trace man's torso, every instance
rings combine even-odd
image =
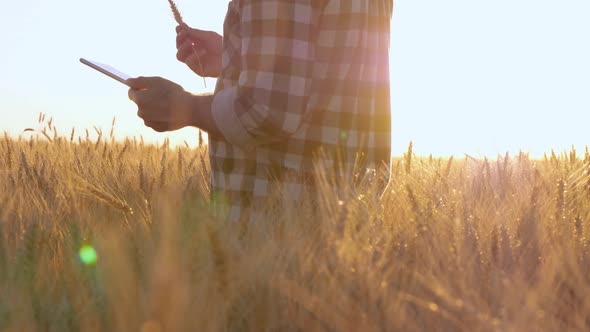
[[[312,78],[313,86],[307,100],[303,123],[292,136],[278,141],[244,149],[223,140],[209,139],[213,204],[224,210],[233,221],[247,213],[252,204],[268,195],[274,184],[279,184],[285,192],[296,199],[303,193],[317,168],[319,153],[322,167],[330,168],[338,165],[347,172],[368,168],[375,168],[389,165],[391,140],[390,119],[389,48],[390,21],[393,4],[391,0],[328,0],[311,10],[302,11],[301,15],[314,15],[317,22],[309,42],[315,45],[314,64],[308,74]],[[255,27],[243,32],[242,15],[254,15],[244,12],[253,1],[264,5],[265,1],[235,0],[230,2],[224,25],[224,39],[223,70],[216,87],[216,93],[228,88],[240,85],[244,39],[255,33]],[[285,96],[277,95],[276,103],[284,102],[288,108],[288,92]],[[260,53],[272,52],[273,45],[265,45],[267,49],[261,48]]]

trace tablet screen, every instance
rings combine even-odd
[[[102,73],[122,83],[127,85],[126,80],[132,77],[128,76],[130,75],[125,74],[114,68],[108,65],[94,61],[89,60],[82,58],[79,61]]]

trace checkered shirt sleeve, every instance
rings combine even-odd
[[[213,104],[213,115],[216,124],[227,141],[237,146],[244,147],[254,146],[282,140],[293,135],[301,126],[307,107],[312,79],[311,75],[315,54],[315,45],[313,39],[317,27],[319,15],[316,8],[321,1],[315,0],[252,0],[239,2],[241,41],[241,69],[237,85],[225,89],[216,94]]]

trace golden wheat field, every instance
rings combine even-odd
[[[99,131],[99,138],[78,137],[74,134],[61,136],[49,130],[38,137],[12,138],[6,135],[0,139],[0,331],[495,331],[590,331],[590,153],[567,152],[532,161],[526,154],[492,160],[428,158],[413,155],[411,149],[393,163],[392,182],[381,199],[374,199],[375,186],[368,180],[356,190],[334,192],[330,186],[324,186],[315,210],[304,205],[268,208],[266,221],[244,225],[228,224],[215,219],[208,210],[209,184],[207,146],[197,148],[148,145],[137,139],[117,141]],[[97,254],[95,259],[81,256],[81,249]]]

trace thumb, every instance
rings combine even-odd
[[[188,32],[192,32],[190,31],[196,30],[192,28],[187,24],[183,22],[180,26]]]
[[[151,86],[150,81],[150,79],[146,77],[139,77],[135,78],[130,78],[126,80],[127,85],[131,88],[137,90],[143,90],[148,88]]]
[[[179,33],[184,30],[185,31],[188,33],[189,32],[193,29],[185,23],[183,22],[176,26],[176,32]]]

